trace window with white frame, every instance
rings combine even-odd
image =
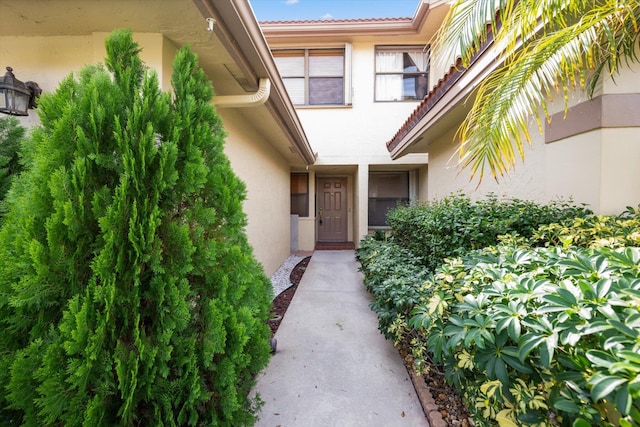
[[[350,103],[349,89],[350,85],[349,78],[349,46],[341,48],[284,49],[273,51],[274,60],[289,95],[294,105],[342,105]]]
[[[368,210],[368,223],[369,227],[377,227],[388,226],[386,216],[388,211],[393,209],[399,206],[408,204],[410,199],[409,194],[409,173],[405,171],[399,172],[392,171],[388,172],[369,172],[369,179]]]
[[[377,46],[375,57],[375,101],[395,101],[422,100],[428,92],[429,55],[424,46]]]

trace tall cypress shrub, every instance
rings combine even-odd
[[[9,116],[7,117],[0,117],[0,224],[4,213],[4,199],[11,185],[12,180],[21,172],[22,168],[19,157],[20,143],[24,137],[26,129],[20,125],[19,121],[14,117]]]
[[[246,218],[241,208],[246,192],[223,152],[224,134],[220,120],[210,102],[214,91],[188,47],[178,51],[173,70],[173,96],[160,91],[156,74],[145,69],[138,56],[139,50],[129,30],[117,30],[108,38],[106,66],[90,66],[63,81],[55,93],[40,98],[41,127],[34,131],[25,149],[25,168],[8,200],[9,210],[0,234],[0,385],[0,420],[6,424],[45,425],[140,425],[149,426],[204,425],[237,426],[254,423],[254,403],[247,397],[255,375],[266,365],[270,352],[267,321],[272,289],[249,245],[245,233]]]

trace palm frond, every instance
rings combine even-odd
[[[639,1],[624,2],[609,0],[594,6],[592,2],[574,2],[547,1],[556,9],[544,11],[537,23],[536,31],[523,41],[522,31],[534,24],[534,14],[520,10],[533,0],[521,0],[510,15],[503,15],[503,24],[493,43],[502,43],[504,65],[493,73],[480,85],[473,105],[458,133],[461,143],[458,152],[458,163],[464,168],[470,167],[471,175],[482,180],[487,169],[497,179],[513,168],[519,159],[524,159],[524,141],[531,142],[529,131],[533,120],[538,120],[538,128],[542,131],[541,116],[549,119],[548,100],[557,92],[563,93],[565,112],[568,107],[568,93],[577,87],[594,87],[602,71],[606,69],[613,74],[623,61],[637,61]],[[505,34],[511,37],[508,41]]]
[[[448,68],[450,64],[454,64],[457,58],[461,58],[464,66],[466,67],[477,50],[488,38],[490,31],[497,24],[496,12],[510,5],[513,0],[457,0],[451,7],[442,25],[436,34],[433,42],[432,57],[444,63],[439,64],[443,70]]]

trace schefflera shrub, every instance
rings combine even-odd
[[[638,210],[630,210],[620,217],[594,216],[544,228],[544,233],[554,232],[567,245],[531,248],[525,239],[509,238],[508,243],[474,252],[462,258],[449,260],[438,268],[431,281],[424,286],[427,292],[413,310],[409,324],[420,337],[414,343],[412,351],[416,359],[429,357],[445,366],[447,378],[461,391],[477,425],[587,426],[591,425],[632,426],[640,422],[640,248],[634,246],[638,233],[621,234],[617,229],[640,229]],[[568,245],[577,240],[589,248]],[[593,224],[598,224],[599,233],[593,231]]]
[[[429,276],[419,258],[414,256],[409,252],[378,234],[368,236],[360,242],[360,246],[356,251],[356,255],[361,265],[360,270],[363,274],[363,284],[373,297],[369,306],[377,314],[379,329],[386,338],[394,341],[396,346],[403,346],[403,340],[408,339],[409,330],[406,325],[409,313],[420,300],[426,291],[423,287]]]
[[[540,226],[527,240],[528,244],[532,246],[574,246],[594,248],[603,247],[608,247],[612,248],[633,246],[640,247],[640,205],[633,207],[629,206],[620,214],[616,216],[608,215],[590,215],[566,219],[566,220]],[[508,236],[502,236],[500,241],[507,241]]]
[[[497,244],[499,236],[507,234],[517,235],[528,238],[542,225],[560,222],[564,220],[587,216],[592,212],[583,206],[577,206],[568,201],[556,200],[546,204],[512,198],[501,198],[492,194],[481,200],[473,201],[465,194],[458,192],[442,198],[416,205],[402,206],[390,211],[386,217],[391,228],[391,240],[421,259],[425,267],[430,271],[434,271],[446,258],[459,257],[470,251]]]
[[[22,425],[101,425],[144,426],[199,425],[236,426],[253,424],[255,403],[247,397],[255,375],[267,364],[270,353],[267,320],[271,298],[271,288],[247,241],[242,206],[246,188],[232,170],[223,150],[224,135],[221,120],[211,105],[213,89],[188,47],[178,50],[172,76],[173,96],[160,91],[156,73],[145,69],[138,55],[139,49],[129,30],[117,30],[106,40],[106,66],[90,66],[64,80],[54,93],[42,96],[39,109],[42,126],[36,129],[24,149],[25,172],[16,180],[7,200],[9,209],[0,236],[0,423]]]

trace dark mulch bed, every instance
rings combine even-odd
[[[462,402],[457,392],[449,385],[445,382],[441,367],[436,365],[430,366],[430,374],[424,380],[443,419],[448,426],[457,426],[466,427],[470,424],[468,420],[469,415],[466,407]],[[306,257],[297,264],[293,269],[290,275],[290,280],[292,285],[281,293],[274,299],[272,309],[272,319],[268,322],[273,334],[276,332],[296,291],[302,277],[311,258],[312,257]],[[412,369],[409,357],[402,357],[408,370]],[[424,408],[426,402],[422,402]]]
[[[274,336],[284,316],[293,296],[311,258],[310,256],[303,259],[295,266],[290,274],[290,282],[293,284],[274,298],[272,305],[272,317],[268,323]]]

